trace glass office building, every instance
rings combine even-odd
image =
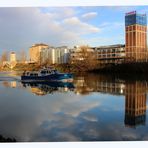
[[[129,61],[139,62],[140,61],[145,61],[147,58],[147,18],[146,14],[139,14],[135,11],[127,13],[126,12],[125,19],[125,27],[126,33],[125,31],[126,36],[125,38],[126,44],[125,42],[126,50],[126,59]]]

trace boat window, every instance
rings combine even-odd
[[[56,70],[52,70],[55,72],[53,73],[58,73],[58,71]]]
[[[45,71],[41,71],[41,74],[45,74],[47,72]]]

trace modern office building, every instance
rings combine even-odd
[[[121,44],[118,44],[114,45],[105,46],[95,47],[91,48],[93,49],[97,52],[95,52],[97,55],[97,60],[99,60],[99,63],[104,65],[109,64],[119,64],[123,62],[124,62],[125,58],[125,45]]]
[[[135,11],[127,13],[126,12],[125,19],[125,42],[126,60],[129,61],[138,62],[142,61],[146,61],[147,57],[147,19],[146,14],[139,14]]]
[[[124,120],[125,125],[130,127],[134,127],[134,128],[139,125],[145,125],[146,119],[146,83],[144,82],[136,81],[138,82],[134,82],[126,83],[125,98],[125,122]]]
[[[125,45],[123,44],[118,44],[114,45],[103,46],[95,47],[89,47],[87,51],[88,53],[89,54],[90,54],[96,58],[99,62],[99,64],[104,65],[104,66],[108,64],[119,64],[125,61]],[[76,46],[71,53],[71,61],[74,62],[76,60],[83,60],[84,55],[82,54],[85,54],[81,52],[80,47]]]

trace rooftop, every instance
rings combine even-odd
[[[49,45],[42,43],[36,43],[38,44],[33,44],[32,47],[41,46],[49,46]]]
[[[104,46],[92,47],[95,48],[114,48],[125,47],[125,44],[116,44],[112,45],[108,45]]]

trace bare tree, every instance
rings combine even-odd
[[[97,60],[96,55],[97,55],[95,51],[95,50],[92,49],[88,46],[82,45],[84,46],[81,46],[80,45],[79,50],[74,53],[75,55],[73,59],[72,58],[72,63],[76,65],[80,69],[83,71],[84,69],[84,71],[89,70],[95,69],[95,68],[97,65]]]
[[[46,67],[47,66],[49,66],[53,63],[52,62],[51,58],[47,58],[44,63]]]
[[[8,61],[8,53],[9,52],[5,51],[1,54],[0,64],[2,65],[4,61]]]
[[[26,51],[22,49],[19,54],[21,55],[19,55],[21,63],[22,61],[24,64],[27,58]]]

